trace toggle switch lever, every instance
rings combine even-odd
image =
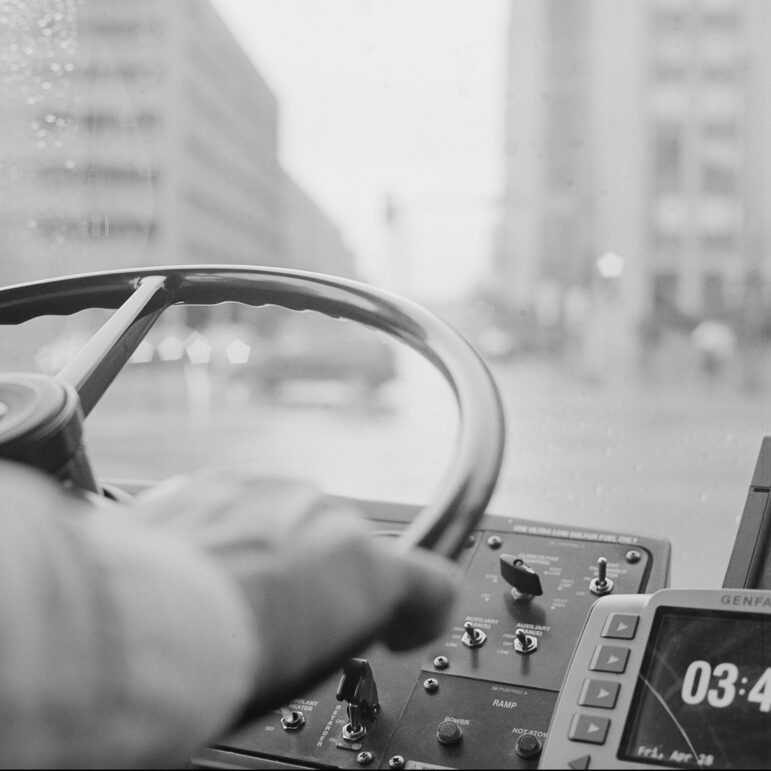
[[[530,654],[536,651],[538,647],[538,641],[536,637],[529,635],[521,628],[516,628],[514,648],[517,653],[522,654]]]
[[[294,710],[288,707],[281,707],[280,710],[282,715],[281,722],[282,728],[286,731],[299,731],[305,724],[305,718],[303,712],[298,710]]]
[[[464,633],[461,639],[464,645],[470,648],[475,648],[480,647],[487,641],[487,635],[483,630],[476,627],[469,621],[464,622]]]
[[[597,596],[602,596],[611,593],[613,589],[613,581],[607,577],[607,561],[604,557],[600,557],[597,564],[598,574],[590,583],[590,591]]]
[[[543,595],[543,591],[538,573],[520,559],[508,554],[501,554],[500,559],[500,572],[505,581],[512,586],[512,594],[517,602],[524,604],[530,602],[534,597]]]
[[[354,742],[364,737],[366,733],[368,723],[372,723],[380,710],[377,688],[369,662],[364,659],[351,658],[345,665],[342,676],[337,688],[336,699],[347,703],[348,724],[343,728],[342,736],[347,741]]]

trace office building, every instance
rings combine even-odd
[[[282,232],[285,263],[289,267],[353,278],[356,274],[354,255],[346,243],[339,228],[318,204],[296,181],[292,176],[286,173],[283,188],[283,223]]]
[[[641,322],[655,317],[691,323],[707,318],[735,318],[742,315],[749,287],[765,286],[771,266],[771,224],[765,204],[771,183],[771,125],[767,111],[767,94],[771,92],[771,6],[761,0],[552,0],[536,3],[517,1],[511,3],[507,73],[505,172],[505,204],[496,263],[504,285],[502,300],[520,314],[545,316],[550,323],[566,325],[595,299],[604,282],[613,284],[621,319],[632,341]]]
[[[282,169],[278,153],[279,104],[275,95],[207,0],[61,0],[53,11],[38,19],[39,7],[31,7],[5,27],[6,72],[0,102],[0,119],[4,127],[0,181],[0,283],[93,270],[160,264],[217,263],[297,266],[311,259],[315,268],[350,271],[352,259],[333,223]],[[314,229],[313,246],[297,247],[297,226]]]

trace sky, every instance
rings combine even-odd
[[[280,105],[280,153],[284,165],[336,221],[358,258],[363,278],[423,299],[443,299],[459,295],[479,281],[489,264],[501,185],[506,0],[212,0],[275,93]],[[393,200],[400,215],[394,227],[386,228],[383,215],[387,196]]]

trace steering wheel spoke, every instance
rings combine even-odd
[[[56,375],[60,380],[73,386],[78,394],[84,416],[88,415],[101,398],[109,386],[128,361],[140,343],[167,307],[166,301],[165,280],[164,276],[151,276],[142,278],[136,291],[131,295],[64,368]]]

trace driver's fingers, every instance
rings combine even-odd
[[[283,479],[256,478],[244,472],[209,472],[199,478],[174,480],[140,497],[136,507],[138,515],[155,526],[178,533],[216,558],[245,590],[258,624],[263,662],[260,671],[270,687],[297,682],[317,664],[344,655],[352,641],[372,641],[376,636],[396,650],[417,646],[437,636],[444,628],[456,591],[450,563],[426,552],[398,556],[391,541],[372,537],[369,523],[324,501],[313,486]]]
[[[325,508],[319,491],[310,483],[282,478],[259,477],[242,470],[209,471],[195,477],[179,477],[168,481],[137,497],[135,507],[136,515],[150,524],[179,534],[208,551],[226,554],[236,551],[262,551],[272,548],[288,539]]]
[[[322,662],[330,662],[349,652],[352,641],[370,642],[379,637],[395,648],[409,648],[427,641],[442,632],[455,596],[455,581],[447,562],[424,555],[400,556],[387,544],[372,538],[363,522],[344,513],[328,511],[313,519],[292,544],[265,559],[251,560],[244,553],[238,563],[237,576],[252,605],[258,624],[262,662],[258,687],[271,690],[279,684],[302,682],[304,674]]]
[[[392,650],[405,650],[417,647],[438,637],[447,628],[454,603],[458,578],[457,567],[444,558],[421,549],[401,557],[399,566],[406,590],[397,604],[391,619],[383,633],[383,639]]]

